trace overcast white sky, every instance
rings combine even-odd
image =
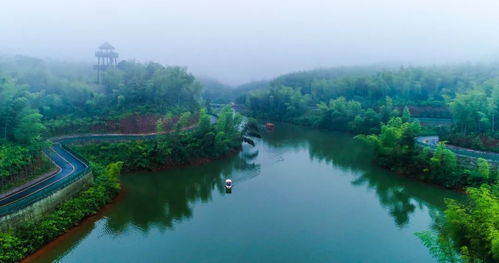
[[[328,66],[385,63],[401,63],[426,64],[499,59],[499,1],[495,0],[364,0],[290,0],[286,1],[266,0],[250,0],[246,1],[230,0],[0,0],[0,54],[19,54],[84,61],[94,61],[93,53],[102,42],[108,41],[115,46],[123,59],[136,59],[142,61],[157,61],[165,64],[186,66],[194,73],[213,77],[227,83],[234,84],[267,78],[286,72]]]

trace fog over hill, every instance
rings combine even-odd
[[[495,33],[499,25],[497,17],[499,2],[492,0],[467,1],[433,0],[408,1],[386,0],[367,1],[357,0],[340,0],[328,1],[320,0],[298,1],[258,0],[246,1],[220,0],[214,1],[192,0],[108,0],[77,0],[69,2],[64,0],[20,0],[16,1],[2,1],[0,12],[0,53],[12,55],[17,54],[81,61],[94,62],[94,51],[103,41],[108,41],[115,46],[123,59],[136,59],[142,61],[158,61],[165,64],[186,66],[197,75],[210,76],[228,84],[235,85],[255,80],[270,79],[282,73],[306,69],[344,65],[399,64],[434,64],[473,61],[489,61],[497,58],[499,50],[499,35]]]

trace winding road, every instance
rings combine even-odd
[[[57,172],[41,179],[37,179],[30,182],[15,190],[3,195],[0,199],[0,216],[2,216],[16,211],[52,194],[58,190],[63,188],[76,180],[89,170],[87,163],[76,156],[65,148],[63,144],[64,140],[53,143],[53,146],[43,151],[58,168]]]
[[[89,169],[88,164],[84,159],[79,157],[64,145],[81,141],[98,140],[112,141],[113,140],[132,140],[154,138],[159,134],[100,134],[96,135],[89,135],[65,137],[51,139],[53,146],[43,151],[58,168],[57,172],[45,177],[34,180],[6,194],[0,196],[0,217],[16,211],[50,195],[75,181],[88,172]]]
[[[84,141],[97,141],[101,140],[105,141],[151,139],[159,135],[161,135],[156,133],[148,134],[99,134],[75,136],[62,137],[51,139],[53,146],[43,151],[58,168],[57,172],[45,177],[34,180],[12,191],[0,196],[0,217],[14,212],[48,196],[74,182],[89,171],[88,163],[84,159],[79,157],[64,145]],[[495,162],[499,162],[499,153],[477,151],[452,145],[447,145],[447,147],[459,156],[472,157],[476,158],[480,157]],[[423,136],[415,138],[417,144],[435,149],[438,144],[439,140],[438,136]],[[216,116],[212,116],[211,121],[212,123],[216,122]]]
[[[61,189],[72,183],[87,173],[90,169],[87,162],[64,145],[84,141],[122,141],[151,139],[166,133],[151,133],[147,134],[99,134],[68,136],[49,139],[54,144],[49,148],[43,151],[58,168],[57,172],[42,178],[36,179],[0,196],[0,217],[10,214],[35,202],[47,197]],[[215,123],[217,119],[217,115],[211,115],[211,124]],[[190,130],[195,127],[190,127],[183,130]]]

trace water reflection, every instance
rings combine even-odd
[[[384,207],[393,218],[397,226],[401,228],[410,223],[410,217],[416,210],[426,207],[433,218],[440,216],[440,210],[446,206],[441,194],[442,189],[389,173],[385,170],[372,165],[372,150],[352,139],[351,135],[322,131],[284,124],[280,124],[278,128],[264,136],[265,142],[276,148],[287,148],[298,149],[303,148],[308,149],[311,160],[328,163],[346,171],[353,171],[357,176],[352,179],[352,185],[359,187],[366,187],[374,191],[380,204]],[[461,199],[463,195],[448,191],[448,198]]]
[[[319,130],[284,124],[279,124],[278,128],[264,134],[264,141],[275,149],[280,149],[284,151],[304,149],[309,151],[310,159],[328,163],[347,170],[352,169],[357,170],[371,167],[371,162],[372,150],[355,142],[350,135],[343,133],[338,133]]]
[[[125,200],[117,204],[107,218],[106,228],[111,233],[116,235],[125,232],[130,225],[145,232],[152,228],[156,228],[163,231],[172,227],[175,222],[192,218],[191,202],[210,202],[214,190],[220,193],[225,193],[224,180],[228,178],[232,179],[235,185],[242,181],[251,179],[259,174],[260,166],[252,161],[259,152],[245,149],[240,155],[233,158],[202,166],[187,167],[166,172],[147,174],[135,174],[124,176],[122,179],[126,193]],[[143,176],[148,176],[147,180],[144,180]]]
[[[221,244],[215,242],[230,242],[236,254],[246,253],[251,248],[261,254],[267,251],[265,247],[259,247],[257,243],[263,232],[255,237],[254,233],[279,221],[279,226],[272,229],[275,236],[269,235],[280,244],[287,244],[287,236],[295,230],[296,240],[289,244],[307,251],[308,241],[299,245],[295,243],[315,235],[318,241],[310,247],[332,248],[328,245],[344,246],[337,255],[344,255],[350,244],[358,244],[370,239],[376,240],[375,244],[367,242],[358,246],[368,249],[382,243],[379,239],[392,245],[390,238],[407,238],[402,231],[391,232],[395,226],[407,229],[408,224],[421,222],[421,215],[438,218],[444,205],[443,197],[459,198],[461,195],[391,174],[384,170],[373,166],[371,160],[372,152],[354,141],[349,135],[280,124],[271,132],[265,132],[255,148],[247,147],[238,156],[206,165],[190,167],[155,173],[124,175],[122,179],[126,194],[104,214],[105,219],[89,224],[66,240],[64,244],[46,256],[48,263],[55,258],[78,258],[86,255],[84,246],[107,244],[104,237],[101,241],[95,239],[97,235],[123,238],[122,242],[138,238],[137,234],[148,233],[152,244],[161,243],[182,231],[182,240],[173,238],[175,244],[181,243],[174,251],[190,251],[192,242],[199,241],[210,249],[221,248]],[[232,239],[225,236],[214,238],[213,248],[199,240],[196,230],[209,231],[217,224],[242,232]],[[389,214],[395,224],[388,224],[375,231],[356,236],[360,229],[373,226],[370,218],[360,218],[355,225],[348,220],[372,213]],[[301,187],[309,181],[307,171],[319,171],[322,179],[329,179],[325,185]],[[234,210],[239,210],[230,221],[213,215],[226,210],[221,204],[230,204]],[[218,199],[218,195],[226,195],[224,181],[230,178],[234,183],[234,194],[228,198]],[[179,230],[170,232],[160,238],[154,236],[154,230],[166,231],[177,225]],[[198,216],[186,230],[178,223],[192,218],[195,211]],[[210,202],[215,196],[217,200],[211,203],[209,212],[199,206],[199,202]],[[80,256],[66,255],[80,244]],[[328,237],[336,237],[342,234],[344,243]],[[250,187],[237,187],[252,179]],[[164,253],[172,257],[176,254],[172,250]],[[329,192],[333,183],[337,192]],[[312,218],[312,224],[302,224]],[[372,199],[371,207],[364,207]],[[107,232],[93,232],[94,228]],[[255,180],[256,176],[269,176]],[[91,240],[79,243],[87,237]],[[328,171],[334,171],[329,178]],[[279,185],[277,190],[271,184]],[[151,254],[148,248],[141,248]],[[398,251],[402,256],[408,253]],[[37,257],[38,262],[46,262]],[[376,237],[376,231],[382,234]],[[385,232],[390,234],[382,238]],[[336,180],[343,184],[335,184]]]
[[[118,234],[126,231],[129,225],[146,232],[152,227],[164,230],[172,227],[175,222],[191,218],[192,214],[191,204],[198,201],[207,202],[211,199],[214,190],[220,193],[225,193],[224,180],[228,178],[232,179],[236,185],[246,180],[250,180],[260,174],[260,164],[269,165],[285,160],[281,156],[289,150],[308,150],[310,159],[316,161],[329,164],[346,171],[350,171],[357,176],[352,178],[351,184],[357,187],[366,187],[374,191],[379,202],[393,218],[397,226],[403,227],[409,224],[410,217],[416,210],[426,207],[435,215],[444,207],[441,190],[418,182],[387,173],[386,171],[372,166],[372,152],[364,146],[354,141],[350,135],[339,133],[334,133],[282,124],[273,131],[265,133],[262,140],[257,142],[270,148],[271,153],[269,157],[256,163],[259,152],[258,148],[247,147],[237,156],[228,160],[221,161],[200,167],[188,167],[167,172],[144,175],[140,174],[125,176],[123,182],[128,196],[132,197],[115,206],[107,221],[107,228],[111,233]],[[459,194],[448,194],[459,198]],[[146,181],[142,176],[149,176]]]

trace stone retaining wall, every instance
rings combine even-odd
[[[461,155],[456,155],[457,158],[459,166],[466,169],[472,170],[477,168],[477,164],[478,158],[465,156]],[[499,166],[499,163],[496,161],[491,160],[487,160],[491,169],[494,170],[498,170]]]
[[[457,161],[459,166],[465,169],[473,170],[477,168],[477,165],[478,157],[465,156],[465,155],[460,154],[456,154]],[[491,169],[492,170],[499,171],[499,162],[494,160],[486,159],[488,162]],[[435,151],[435,149],[433,148],[428,147],[420,145],[417,145],[418,147],[425,148],[425,147],[431,149],[429,150]]]
[[[56,207],[65,201],[77,195],[77,194],[91,185],[93,181],[93,176],[91,171],[76,181],[49,196],[38,201],[16,212],[0,217],[0,231],[5,231],[25,222],[32,222],[38,220],[48,213],[53,211]]]

